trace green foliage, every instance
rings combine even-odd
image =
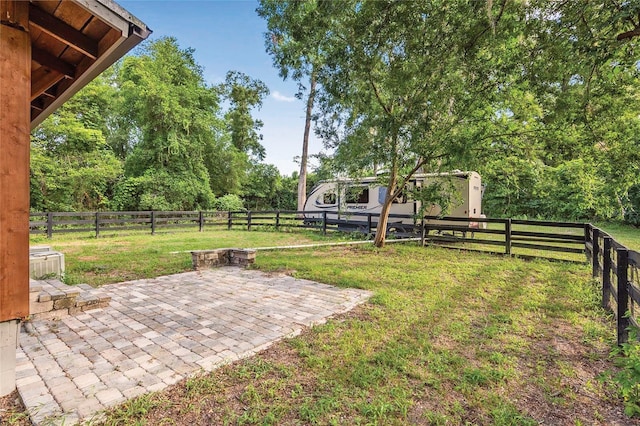
[[[640,153],[638,142],[640,120],[635,112],[640,108],[640,100],[635,89],[640,73],[636,63],[638,38],[622,44],[613,36],[628,29],[634,8],[631,1],[615,6],[599,1],[558,3],[542,1],[531,5],[539,11],[532,15],[521,35],[532,55],[520,59],[524,75],[508,80],[495,104],[496,118],[481,125],[490,128],[500,123],[504,132],[492,131],[490,147],[468,166],[478,170],[485,179],[488,215],[522,216],[575,219],[622,219],[624,211],[629,211],[627,191],[640,180]]]
[[[180,50],[176,40],[165,38],[146,45],[143,55],[125,58],[120,76],[123,94],[130,106],[130,114],[142,130],[142,138],[135,147],[134,151],[127,161],[127,172],[132,175],[140,175],[149,168],[164,168],[174,171],[194,170],[202,160],[204,146],[214,137],[211,126],[217,123],[215,114],[218,109],[218,99],[214,90],[205,85],[200,67],[195,63],[192,49]]]
[[[621,369],[611,377],[618,386],[619,390],[624,402],[625,412],[629,417],[640,415],[640,344],[637,339],[638,335],[638,330],[632,330],[629,334],[629,341],[614,349],[612,353],[615,365]]]
[[[629,201],[627,210],[625,211],[624,218],[625,222],[640,228],[640,184],[636,184],[628,190],[628,195]]]
[[[273,208],[279,208],[273,205],[276,200],[276,195],[281,187],[281,177],[278,170],[275,166],[266,164],[254,164],[249,171],[247,181],[243,188],[244,197],[246,201],[247,207],[251,210],[257,210]]]
[[[116,185],[112,202],[112,209],[125,211],[132,210],[205,210],[211,207],[214,199],[206,182],[190,173],[175,173],[171,174],[165,170],[149,170],[141,176],[129,177],[122,180]]]
[[[589,219],[598,217],[607,218],[612,216],[611,212],[607,211],[607,207],[612,205],[605,190],[605,183],[598,175],[593,165],[580,159],[564,162],[556,167],[548,170],[542,184],[543,188],[540,192],[541,207],[547,216],[571,219],[589,218]]]
[[[622,218],[629,188],[640,180],[638,139],[640,120],[635,112],[640,108],[636,89],[640,71],[637,66],[637,38],[619,44],[612,35],[627,30],[637,9],[628,2],[614,7],[595,0],[583,6],[554,2],[418,2],[297,2],[262,0],[257,12],[267,20],[266,46],[282,76],[298,79],[316,72],[320,88],[319,132],[328,146],[335,147],[335,164],[352,176],[377,167],[388,170],[389,197],[420,164],[428,171],[453,168],[479,170],[488,185],[486,209],[489,215],[577,218]]]
[[[573,220],[582,220],[603,219],[617,216],[616,207],[618,203],[605,178],[599,172],[595,165],[582,159],[567,160],[554,167],[545,165],[542,161],[527,160],[514,156],[503,158],[497,158],[480,169],[484,171],[483,179],[486,189],[483,201],[485,213],[490,217],[522,217]]]
[[[108,208],[113,187],[122,174],[122,165],[108,145],[105,138],[106,126],[101,112],[107,102],[112,90],[105,79],[97,79],[43,122],[33,133],[31,141],[31,209],[39,211],[60,211],[99,210]]]
[[[292,176],[281,176],[280,185],[276,190],[272,208],[283,210],[298,210],[297,201],[297,193],[299,178],[297,173],[293,173]],[[307,190],[311,189],[311,182],[307,181]]]
[[[394,2],[345,0],[340,2],[261,0],[256,12],[266,20],[265,46],[281,76],[300,82],[300,95],[309,90],[308,123],[312,109],[318,107],[317,132],[336,155],[320,157],[320,165],[306,185],[344,173],[355,175],[385,169],[389,200],[401,188],[406,178],[420,166],[427,172],[456,169],[478,170],[487,186],[484,202],[486,215],[570,219],[618,219],[640,225],[640,144],[638,38],[631,30],[639,8],[633,1],[613,5],[600,0],[584,2],[470,2],[466,1]],[[269,165],[256,165],[265,155],[259,132],[263,124],[251,116],[269,92],[263,82],[236,71],[228,72],[226,82],[216,87],[206,84],[201,66],[196,63],[193,49],[181,49],[173,37],[150,42],[94,80],[32,133],[31,204],[33,210],[77,210],[169,208],[210,208],[214,196],[243,195],[248,208],[296,209],[293,181],[275,174]],[[318,95],[302,84],[318,82]],[[229,102],[226,113],[219,107],[222,96]],[[178,192],[185,191],[185,200],[177,200]]]
[[[225,194],[233,194],[240,195],[242,191],[242,186],[247,178],[247,170],[250,164],[249,159],[246,153],[240,151],[225,138],[213,144],[209,144],[206,149],[205,164],[209,173],[210,184],[213,193],[219,196]]]
[[[483,211],[489,217],[509,217],[526,216],[535,217],[547,214],[541,210],[538,184],[545,169],[544,165],[540,162],[525,159],[515,156],[496,158],[482,168],[482,178],[485,189],[483,200]]]
[[[264,159],[266,153],[259,141],[263,138],[258,132],[263,125],[262,121],[253,119],[250,113],[253,108],[260,108],[264,97],[269,94],[269,90],[263,82],[252,78],[238,71],[228,71],[225,82],[220,88],[222,92],[232,105],[226,115],[227,128],[231,135],[231,143],[239,152],[250,153],[259,160]]]
[[[213,202],[212,206],[214,210],[221,211],[240,211],[245,210],[243,201],[238,195],[232,194],[228,194],[221,197],[216,198]]]

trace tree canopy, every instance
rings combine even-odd
[[[216,86],[207,84],[190,48],[182,49],[175,38],[163,38],[144,45],[90,84],[33,132],[31,174],[32,178],[31,205],[35,210],[180,210],[209,209],[224,206],[238,206],[238,196],[245,192],[254,200],[256,192],[248,184],[255,169],[274,167],[258,163],[265,155],[258,132],[262,124],[251,116],[252,109],[259,108],[268,91],[264,83],[239,72],[230,71],[224,84]],[[237,198],[216,202],[216,196],[223,198],[231,193]],[[224,100],[230,107],[225,111],[221,106]]]
[[[474,168],[484,175],[488,184],[488,213],[572,217],[619,217],[624,207],[620,201],[637,179],[637,93],[632,88],[638,81],[637,39],[629,39],[627,30],[637,28],[638,6],[626,1],[618,6],[597,0],[583,3],[544,1],[448,1],[414,2],[372,1],[264,1],[259,10],[272,23],[288,18],[273,34],[283,48],[272,53],[282,74],[285,65],[303,71],[301,55],[320,57],[314,68],[318,82],[321,109],[318,130],[326,144],[335,149],[335,163],[350,175],[383,169],[382,182],[388,187],[383,215],[413,173],[420,170],[432,172]],[[375,244],[384,244],[385,222],[382,218]],[[621,44],[618,35],[628,40]]]
[[[486,185],[484,209],[488,216],[517,216],[566,219],[623,219],[640,222],[640,93],[640,5],[636,2],[527,0],[438,0],[427,2],[369,1],[357,0],[321,1],[261,0],[257,11],[267,22],[266,46],[280,75],[308,86],[306,109],[307,131],[314,116],[316,131],[333,154],[322,156],[319,168],[307,181],[303,161],[299,175],[282,177],[274,166],[263,163],[265,156],[260,133],[263,123],[252,116],[269,92],[262,80],[231,70],[223,84],[208,85],[191,49],[181,48],[174,37],[149,42],[94,81],[32,132],[31,201],[33,210],[156,209],[204,209],[244,204],[250,208],[295,208],[296,194],[319,178],[377,173],[386,190],[384,213],[414,173],[462,169],[479,171]],[[384,218],[375,243],[384,244]]]

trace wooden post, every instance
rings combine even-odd
[[[324,211],[322,213],[323,218],[322,229],[323,235],[326,235],[327,231],[327,213],[328,212]]]
[[[425,227],[425,223],[424,216],[422,216],[421,221],[421,246],[424,247],[425,245],[425,239],[426,235],[425,231],[426,231]]]
[[[369,236],[372,232],[372,214],[370,213],[368,213],[367,218],[367,233]]]
[[[50,239],[52,238],[53,230],[53,212],[47,212],[47,238]]]
[[[276,211],[276,226],[275,224],[276,230],[279,230],[280,222],[280,210]]]
[[[584,226],[584,234],[585,248],[585,252],[587,259],[588,262],[591,263],[593,254],[593,251],[588,249],[588,244],[591,243],[591,231],[592,227],[590,223],[585,223]]]
[[[505,254],[510,255],[511,255],[511,230],[512,226],[511,219],[507,219],[505,223]]]
[[[592,230],[592,277],[595,278],[599,276],[600,269],[599,260],[600,249],[599,244],[599,239],[600,229],[593,227]]]
[[[0,322],[24,318],[29,315],[29,190],[30,130],[31,65],[31,45],[28,29],[29,2],[9,0],[0,0],[0,177]]]
[[[628,249],[621,248],[617,250],[617,332],[617,338],[618,346],[628,341],[628,328],[630,324],[629,318],[626,316],[628,312],[628,302],[629,298],[628,291]]]
[[[152,235],[155,235],[155,230],[156,226],[155,219],[155,212],[153,211],[150,212],[151,226],[151,231]]]
[[[100,224],[99,219],[99,212],[96,212],[95,215],[95,230],[96,238],[100,237],[99,236],[99,228]]]
[[[204,216],[203,211],[199,211],[199,231],[202,232],[203,232],[204,226]]]
[[[250,231],[251,229],[251,223],[252,219],[251,216],[251,211],[248,211],[247,214],[247,230]]]
[[[31,40],[28,32],[29,10],[30,3],[16,0],[0,0],[0,397],[4,397],[16,389],[16,353],[18,338],[18,325],[20,320],[29,316],[29,215],[30,133],[31,61]]]
[[[611,280],[611,246],[612,246],[610,237],[604,236],[603,261],[603,267],[602,290],[602,307],[610,311]]]
[[[232,226],[232,213],[229,209],[228,214],[228,230],[231,230]]]

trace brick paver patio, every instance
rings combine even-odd
[[[147,392],[158,391],[186,377],[256,353],[282,338],[297,334],[305,327],[323,322],[331,315],[347,311],[368,298],[371,293],[353,289],[341,289],[327,285],[285,276],[270,276],[261,272],[230,267],[194,272],[104,286],[103,290],[112,298],[110,307],[92,310],[58,320],[36,320],[21,334],[17,365],[17,387],[34,424],[71,424],[97,415],[101,410]]]

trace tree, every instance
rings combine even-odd
[[[387,189],[375,241],[378,246],[384,245],[389,210],[392,202],[402,191],[413,174],[423,168],[433,171],[452,168],[479,147],[468,138],[464,130],[469,122],[485,120],[492,115],[491,102],[508,73],[513,71],[505,66],[496,66],[498,57],[517,48],[518,41],[512,32],[518,20],[515,10],[517,6],[504,1],[487,4],[476,2],[413,2],[343,1],[339,2],[316,2],[317,13],[331,24],[329,28],[309,26],[297,39],[300,43],[315,44],[322,55],[322,66],[317,69],[320,105],[322,114],[321,134],[326,142],[336,149],[335,159],[351,174],[380,165],[387,171],[381,178]],[[282,2],[279,7],[295,9],[296,2]]]
[[[278,207],[273,205],[278,193],[281,189],[281,177],[276,166],[269,164],[258,163],[253,165],[249,170],[248,177],[243,189],[245,204],[248,208],[257,210]]]
[[[615,35],[625,33],[629,26],[635,27],[640,6],[625,2],[619,4],[591,1],[582,3],[537,1],[521,34],[529,40],[530,56],[522,58],[520,78],[502,89],[502,95],[497,110],[508,131],[501,137],[494,137],[491,148],[474,163],[488,185],[486,205],[489,213],[554,217],[568,219],[621,218],[627,207],[628,191],[640,178],[640,156],[637,148],[640,131],[640,119],[634,112],[640,108],[636,87],[640,76],[637,64],[637,40],[617,41]],[[525,184],[505,193],[506,185],[519,180]],[[500,207],[500,194],[511,201],[520,200]],[[529,196],[521,198],[518,191],[525,191]]]
[[[265,35],[265,44],[267,52],[272,56],[274,65],[279,71],[281,77],[285,80],[290,76],[299,83],[299,92],[297,96],[301,97],[306,88],[301,83],[304,78],[308,78],[309,84],[305,112],[305,123],[300,161],[300,171],[298,176],[297,205],[297,211],[303,211],[306,200],[306,194],[308,163],[308,149],[312,118],[315,101],[317,80],[316,69],[322,65],[322,55],[318,43],[312,42],[309,38],[315,35],[323,35],[319,29],[325,22],[316,2],[292,2],[288,4],[279,1],[269,0],[261,0],[257,11],[259,15],[267,21],[268,31]]]
[[[181,50],[174,38],[163,38],[146,45],[140,55],[125,58],[120,73],[122,96],[129,107],[127,116],[138,128],[139,140],[125,161],[126,180],[119,184],[117,207],[134,206],[147,209],[186,209],[209,208],[214,197],[210,184],[210,174],[206,167],[205,156],[209,150],[214,149],[222,131],[222,123],[219,117],[218,95],[215,89],[205,84],[200,66],[195,62],[192,49]]]
[[[323,54],[317,72],[321,138],[335,150],[334,161],[350,174],[368,172],[379,167],[384,171],[380,180],[388,187],[374,244],[383,246],[389,207],[416,170],[440,171],[484,165],[495,159],[494,165],[524,163],[532,165],[530,177],[544,182],[548,177],[562,180],[568,170],[583,176],[571,185],[576,190],[600,191],[602,181],[593,174],[610,168],[611,159],[627,159],[624,176],[632,176],[635,155],[627,147],[638,144],[629,138],[635,132],[634,118],[617,110],[619,129],[607,124],[606,105],[617,96],[634,105],[633,81],[637,81],[637,60],[634,44],[615,45],[616,34],[624,34],[630,25],[637,26],[638,5],[624,1],[618,6],[600,1],[583,3],[547,1],[459,1],[407,2],[346,0],[339,2],[274,2],[278,16],[288,16],[297,23],[286,26],[287,38]],[[623,66],[628,84],[608,84],[604,73]],[[317,26],[305,25],[305,11],[311,9],[322,18]],[[600,206],[577,208],[584,214],[610,214]],[[624,178],[612,175],[610,180],[618,183],[617,199],[626,192]],[[581,155],[598,158],[597,168],[575,160]],[[533,207],[536,191],[522,198]],[[593,97],[600,90],[610,97]],[[512,157],[509,161],[498,163],[506,154]]]
[[[108,209],[113,188],[122,173],[122,166],[108,145],[105,136],[108,131],[106,124],[109,116],[109,103],[115,89],[103,78],[97,78],[42,123],[32,134],[31,165],[31,208],[40,211],[73,211]]]
[[[226,76],[225,83],[221,86],[222,92],[230,103],[230,108],[225,117],[228,129],[231,135],[231,142],[238,151],[253,155],[258,160],[264,159],[266,153],[260,142],[262,135],[258,133],[263,125],[261,120],[254,119],[251,115],[252,108],[261,108],[264,97],[269,94],[269,90],[262,81],[250,77],[238,71],[229,71]]]

